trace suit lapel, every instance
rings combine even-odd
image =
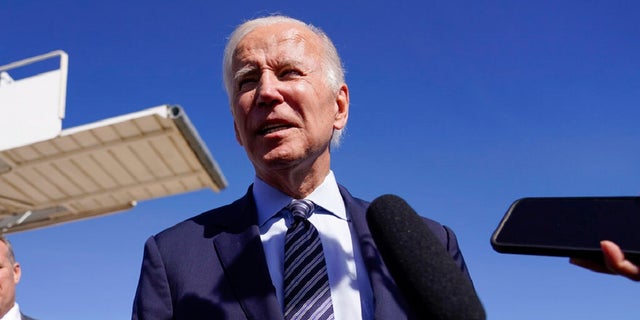
[[[408,319],[406,303],[382,259],[370,232],[366,219],[366,213],[369,203],[352,197],[345,187],[339,186],[348,213],[358,238],[361,253],[369,273],[369,277],[374,297],[375,319]]]
[[[224,269],[225,276],[228,280],[248,319],[282,319],[282,314],[269,273],[262,244],[260,238],[259,230],[256,224],[257,215],[251,189],[239,202],[235,209],[228,212],[233,216],[220,221],[233,221],[233,225],[228,226],[227,231],[219,233],[213,240],[216,252]]]

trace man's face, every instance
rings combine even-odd
[[[273,170],[289,170],[301,164],[314,164],[318,158],[325,160],[328,168],[330,140],[334,129],[342,129],[346,124],[348,113],[348,91],[346,85],[342,85],[338,90],[331,90],[326,80],[326,74],[322,61],[323,51],[320,39],[312,32],[298,25],[287,23],[280,23],[256,28],[240,41],[233,56],[232,69],[234,86],[231,102],[237,140],[245,149],[259,176],[263,178]]]
[[[19,263],[14,263],[9,259],[8,248],[4,242],[0,242],[0,317],[4,315],[15,304],[15,288],[20,279],[21,272]]]

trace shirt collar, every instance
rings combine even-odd
[[[21,319],[21,315],[19,307],[17,303],[16,302],[13,306],[4,316],[0,317],[0,320],[19,320]]]
[[[256,176],[254,179],[253,193],[258,213],[258,221],[260,226],[264,225],[268,220],[275,217],[277,213],[291,202],[292,198],[269,185]],[[313,201],[318,207],[324,209],[325,213],[329,213],[343,220],[347,220],[344,202],[341,195],[333,172],[329,171],[322,184],[315,189],[306,199]]]

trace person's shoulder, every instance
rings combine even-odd
[[[369,206],[370,202],[359,198],[352,195],[345,186],[338,184],[338,186],[340,193],[343,198],[343,199],[347,204],[354,205],[361,207],[366,208]]]
[[[421,218],[429,228],[433,232],[441,239],[448,239],[453,231],[451,229],[437,221],[424,216],[416,212],[416,214],[419,214]],[[368,209],[368,208],[371,203],[370,201],[364,200],[354,196],[349,192],[347,188],[342,185],[339,185],[340,192],[345,200],[345,202],[349,203],[353,206],[363,208],[364,210]]]
[[[168,239],[172,239],[176,237],[183,237],[191,235],[202,235],[204,233],[210,234],[215,233],[215,230],[220,230],[229,229],[245,220],[249,220],[249,218],[243,218],[248,215],[244,213],[255,211],[255,203],[250,191],[247,194],[231,203],[204,212],[176,224],[160,232],[153,237],[157,240]]]
[[[35,320],[37,319],[28,316],[24,314],[21,314],[21,320]]]

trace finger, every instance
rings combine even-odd
[[[601,247],[603,251],[605,260],[605,264],[607,265],[608,269],[615,273],[622,275],[628,278],[636,281],[640,281],[640,267],[625,259],[624,254],[620,248],[614,243],[610,241],[601,241]]]
[[[605,262],[615,264],[625,260],[624,254],[618,245],[611,241],[604,240],[600,242],[601,248],[604,254]]]

